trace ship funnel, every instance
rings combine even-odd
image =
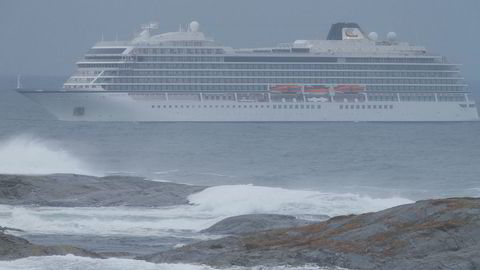
[[[360,26],[356,23],[336,23],[331,26],[329,33],[327,37],[327,40],[360,40],[365,39],[365,35]]]

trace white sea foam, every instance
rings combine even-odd
[[[211,270],[212,268],[206,266],[202,266],[183,264],[157,264],[131,259],[119,259],[115,258],[103,259],[96,259],[79,257],[71,255],[64,256],[31,257],[12,261],[8,261],[0,262],[0,270],[14,269],[31,270],[55,270],[59,269],[66,270],[75,270],[79,269],[88,270],[92,269],[113,270],[136,270],[140,269],[145,270]]]
[[[189,197],[191,204],[171,207],[153,208],[109,207],[91,208],[32,207],[0,205],[0,224],[25,230],[30,233],[94,234],[109,235],[134,235],[141,236],[146,235],[165,236],[177,234],[178,236],[194,234],[186,237],[205,237],[194,233],[210,226],[224,218],[244,214],[261,213],[284,214],[302,216],[355,214],[379,210],[402,204],[411,203],[411,201],[403,198],[372,198],[348,193],[344,194],[326,193],[315,191],[306,191],[248,185],[228,185],[208,188]]]
[[[171,169],[173,170],[158,171],[154,172],[154,174],[167,174],[179,172],[179,170],[177,169]]]
[[[290,189],[256,186],[251,185],[226,185],[207,188],[203,191],[189,196],[189,201],[195,205],[197,209],[203,212],[225,217],[226,216],[254,213],[268,213],[298,215],[327,215],[332,216],[361,213],[380,210],[402,204],[410,203],[413,201],[406,199],[397,197],[389,198],[373,198],[350,193],[336,194],[338,193],[326,193],[315,191],[291,190]]]
[[[136,270],[140,269],[145,270],[212,270],[216,269],[208,266],[188,264],[156,264],[139,260],[114,258],[104,259],[96,259],[73,256],[74,255],[67,255],[63,256],[29,257],[11,261],[0,261],[0,270],[14,270],[18,269],[27,270],[56,270],[60,269],[65,270],[76,270],[80,269],[85,270],[92,270],[96,269],[109,270]],[[252,270],[271,270],[275,269],[280,270],[319,270],[336,269],[340,270],[342,268],[328,268],[312,266],[296,267],[282,266],[284,267],[268,267],[260,266],[258,267],[248,268]],[[225,268],[225,270],[246,270],[247,268],[239,267],[232,268]]]
[[[65,150],[51,142],[49,142],[26,135],[20,135],[0,143],[0,173],[7,174],[33,174],[70,173],[94,175],[99,175],[83,162],[69,153]]]
[[[218,177],[221,177],[234,178],[235,176],[218,173],[210,172],[199,172],[196,174],[203,175]]]

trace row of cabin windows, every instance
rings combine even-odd
[[[460,79],[422,79],[418,78],[412,79],[389,79],[355,78],[315,78],[297,77],[281,78],[283,77],[269,78],[262,77],[254,78],[250,77],[234,78],[214,77],[210,78],[204,77],[161,77],[151,78],[138,77],[134,78],[130,77],[101,77],[95,82],[100,83],[132,83],[139,84],[143,83],[147,84],[154,83],[195,83],[193,84],[210,83],[214,84],[221,83],[245,83],[260,84],[264,83],[271,84],[432,84],[455,85],[463,81]]]
[[[177,91],[266,91],[269,87],[266,85],[197,85],[194,84],[190,85],[105,85],[102,87],[106,90],[146,90]]]
[[[138,54],[136,55],[143,54],[141,55],[162,54],[199,54],[203,55],[216,54],[223,54],[224,50],[220,48],[137,48],[132,51],[132,54]],[[194,46],[193,44],[189,46]]]
[[[385,93],[370,94],[367,95],[369,101],[389,101],[393,102],[402,101],[424,101],[422,102],[431,101],[466,101],[465,95],[461,94],[437,94],[437,98],[435,94],[427,93],[401,93],[397,94]],[[168,99],[174,99],[179,100],[183,99],[194,100],[199,100],[201,99],[211,101],[218,100],[229,101],[238,100],[253,100],[265,102],[268,101],[268,94],[264,93],[237,93],[236,98],[235,99],[235,94],[227,93],[218,94],[210,93],[204,93],[201,95],[194,93],[168,93]],[[287,98],[290,101],[297,102],[297,100],[305,100],[300,94],[299,96],[271,94],[271,100],[283,100],[284,103]],[[344,99],[352,101],[353,99],[365,101],[364,96],[362,95],[350,95],[351,97],[345,93],[344,95],[336,95],[334,100],[337,102],[349,102]],[[167,100],[167,94],[163,92],[142,92],[138,93],[132,93],[128,94],[134,96],[136,95],[143,96],[156,96],[161,97],[165,100]],[[326,94],[324,99],[331,101],[331,100]]]
[[[375,64],[345,64],[337,63],[333,64],[293,63],[206,63],[140,63],[113,63],[109,64],[105,63],[79,63],[78,68],[115,68],[138,69],[237,69],[257,69],[261,70],[274,69],[299,70],[377,70],[381,71],[396,70],[423,70],[427,71],[446,70],[458,70],[457,66],[447,65],[432,65],[426,64],[422,65],[394,64],[387,65]]]
[[[437,77],[445,78],[454,77],[459,77],[458,73],[454,72],[443,72],[439,71],[435,72],[416,72],[394,71],[332,71],[328,70],[316,71],[308,71],[304,70],[300,71],[272,71],[266,70],[260,71],[248,70],[250,71],[240,70],[158,70],[136,70],[134,71],[121,70],[117,71],[105,71],[103,76],[184,76],[197,77],[201,76],[210,77],[218,76],[229,77],[244,77],[248,76],[255,77],[280,77],[284,76],[297,77],[376,77],[424,77],[428,78]]]
[[[461,94],[437,94],[437,97],[435,97],[435,94],[417,93],[401,93],[398,95],[386,95],[372,94],[368,94],[368,101],[397,101],[400,97],[400,101],[405,101],[428,102],[433,102],[437,101],[446,102],[457,102],[466,101],[465,95]]]
[[[465,86],[459,85],[456,86],[452,85],[448,86],[448,85],[437,86],[425,85],[367,85],[367,91],[377,91],[381,92],[385,91],[390,92],[437,92],[435,91],[442,92],[456,92],[465,90]]]
[[[351,109],[392,109],[395,107],[392,105],[339,105],[339,109],[346,109],[344,110]]]
[[[357,63],[436,63],[441,62],[444,60],[440,58],[414,58],[408,57],[400,58],[396,58],[388,57],[390,58],[378,57],[356,57],[352,58],[345,58],[346,62]]]
[[[277,104],[273,105],[153,105],[150,107],[159,109],[161,108],[165,109],[180,108],[234,108],[240,109],[245,108],[254,109],[252,108],[259,109],[267,108],[278,109],[321,109],[321,105],[284,105]]]
[[[103,89],[108,90],[138,90],[161,91],[268,91],[269,87],[268,85],[246,85],[242,84],[228,85],[212,85],[206,84],[202,85],[196,84],[181,85],[183,84],[171,85],[160,84],[158,85],[140,85],[136,84],[132,85],[119,84],[115,85],[103,85]],[[377,86],[367,85],[367,91],[388,92],[460,92],[465,90],[465,86],[419,86],[397,85],[392,86],[386,85]],[[72,85],[72,88],[81,88],[86,87],[85,85]]]
[[[235,58],[229,57],[225,59],[225,62],[337,62],[337,58],[328,58],[322,57],[317,61],[317,57],[304,57],[300,58],[296,57],[291,58],[289,57],[277,57],[273,56],[269,57],[259,56],[253,57],[236,57]],[[154,56],[146,55],[137,57],[137,61],[146,62],[223,62],[225,57],[203,57],[181,56]],[[358,63],[435,63],[434,59],[430,58],[347,58],[345,62]],[[191,51],[187,54],[213,54],[214,50],[210,53],[206,53],[207,49],[186,49]],[[170,50],[170,54],[185,54],[184,49],[167,49]]]
[[[136,61],[141,62],[223,62],[223,57],[201,56],[184,56],[180,57],[168,56],[137,56]]]
[[[67,84],[68,82],[64,85],[65,88],[70,89],[106,89],[100,85],[92,84]]]
[[[451,70],[453,66],[445,65],[388,65],[366,64],[327,64],[291,63],[257,63],[253,64],[241,63],[135,63],[133,64],[129,64],[131,68],[148,69],[228,69],[258,69],[262,70],[269,69],[288,69],[292,70],[299,69],[305,70],[306,69],[330,69],[353,70]]]

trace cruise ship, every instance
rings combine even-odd
[[[99,41],[77,63],[77,70],[64,84],[62,89],[16,89],[22,94],[39,103],[60,120],[71,121],[183,121],[224,122],[243,121],[247,122],[302,121],[467,121],[479,120],[475,102],[469,96],[468,87],[459,70],[460,65],[448,62],[445,57],[427,52],[426,48],[399,41],[395,32],[390,32],[382,40],[376,32],[365,33],[357,23],[337,23],[332,25],[326,39],[299,40],[270,47],[237,49],[223,45],[201,33],[199,22],[194,21],[175,32],[158,33],[158,24],[152,23],[142,26],[142,30],[130,41]]]

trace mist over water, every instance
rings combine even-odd
[[[27,135],[20,135],[0,142],[0,173],[5,174],[31,174],[36,175],[41,174],[64,173],[70,173],[90,175],[98,175],[85,164],[60,147],[56,146],[52,143]]]

